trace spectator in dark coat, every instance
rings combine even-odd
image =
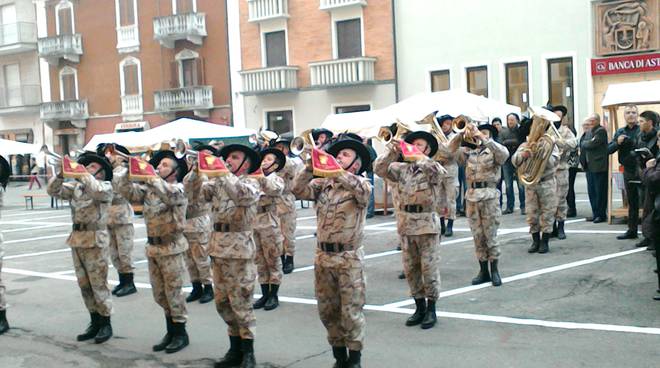
[[[660,300],[660,255],[658,251],[660,243],[660,155],[657,155],[656,158],[648,160],[645,165],[646,167],[641,175],[643,183],[647,189],[644,207],[644,218],[642,226],[642,231],[645,238],[649,239],[651,243],[650,248],[656,250],[656,272],[658,272],[658,293],[654,297],[655,300]],[[656,148],[660,149],[660,131],[656,136]]]
[[[592,208],[592,219],[594,223],[606,222],[607,214],[608,172],[608,152],[607,133],[604,127],[600,126],[600,116],[597,114],[593,114],[586,119],[583,126],[584,132],[580,140],[580,157],[581,164],[586,174],[589,200]]]

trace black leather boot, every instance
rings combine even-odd
[[[567,217],[570,218],[575,218],[577,215],[576,208],[569,208],[567,211]]]
[[[498,260],[494,260],[490,262],[491,275],[492,285],[495,286],[501,286],[502,282],[498,269]]]
[[[549,252],[549,243],[550,235],[552,234],[547,233],[543,233],[542,236],[538,252],[540,254],[544,254]]]
[[[478,274],[472,281],[472,285],[476,285],[484,283],[491,281],[491,279],[488,268],[488,262],[486,261],[479,261],[480,269],[479,273]]]
[[[116,294],[124,285],[124,274],[120,273],[118,273],[118,276],[119,282],[113,289],[111,293],[113,294],[111,295],[116,295]]]
[[[189,303],[198,300],[202,297],[202,291],[203,291],[201,282],[192,282],[192,290],[191,292],[186,299],[186,302]]]
[[[177,352],[189,345],[189,338],[185,328],[185,322],[179,323],[172,321],[172,338],[169,344],[166,346],[165,351],[168,354]]]
[[[253,309],[260,309],[264,307],[268,298],[270,293],[269,284],[260,284],[262,295],[253,305]]]
[[[359,351],[349,350],[349,355],[348,362],[346,367],[349,368],[361,368],[360,362],[361,360],[361,352]]]
[[[443,217],[440,218],[441,230],[441,235],[445,235],[446,231],[445,218]]]
[[[637,231],[635,230],[629,229],[623,234],[617,236],[616,238],[619,240],[633,239],[637,239],[638,237]]]
[[[406,278],[404,271],[401,271],[399,275],[398,274],[398,279],[403,280]]]
[[[241,341],[242,361],[239,368],[256,368],[256,361],[254,353],[253,344],[254,340],[250,339],[242,339]]]
[[[99,329],[94,339],[96,344],[100,344],[110,339],[113,335],[113,331],[112,329],[110,316],[104,316],[98,315],[98,321]]]
[[[430,329],[436,324],[437,320],[435,305],[435,300],[430,300],[430,298],[427,302],[427,308],[421,326],[422,329]]]
[[[137,292],[137,290],[134,284],[134,274],[132,273],[125,273],[127,274],[123,274],[123,283],[124,283],[120,289],[115,292],[116,297],[121,297],[133,294]]]
[[[213,285],[211,284],[207,284],[203,285],[203,290],[202,295],[199,301],[200,304],[205,304],[213,300],[214,300],[214,294]]]
[[[285,259],[283,267],[283,273],[286,274],[291,274],[294,269],[294,260],[293,256],[286,256]]]
[[[413,326],[421,324],[424,318],[427,308],[426,301],[423,297],[419,299],[415,299],[416,309],[412,316],[407,319],[405,325],[408,326]]]
[[[0,335],[4,334],[4,333],[10,329],[6,316],[6,310],[1,310],[0,313]]]
[[[348,355],[346,347],[341,346],[343,347],[332,347],[333,355],[336,361],[334,365],[333,364],[333,368],[345,368],[348,361]]]
[[[276,309],[279,305],[279,301],[278,296],[279,285],[271,284],[270,285],[270,292],[268,297],[264,306],[264,310],[268,311]]]
[[[559,240],[563,240],[566,239],[565,231],[564,230],[564,226],[565,222],[563,221],[558,221],[557,232],[557,237]]]
[[[447,226],[445,234],[446,237],[452,237],[453,235],[453,226],[454,220],[452,219],[448,219],[447,222]]]
[[[155,352],[163,351],[170,343],[172,339],[172,321],[170,317],[166,315],[166,328],[167,332],[165,336],[162,338],[161,342],[153,346],[152,349]]]
[[[556,219],[553,223],[553,229],[551,234],[550,235],[551,238],[554,238],[558,236],[558,230],[557,223]]]
[[[532,233],[532,237],[533,241],[528,250],[528,253],[535,253],[539,251],[540,243],[540,233]]]
[[[226,368],[237,367],[241,364],[243,356],[241,349],[241,338],[238,336],[229,336],[230,344],[230,348],[222,359],[214,364],[214,368]]]
[[[84,333],[77,336],[77,341],[84,341],[92,339],[98,334],[99,328],[99,319],[100,315],[96,313],[90,313],[90,317],[91,319],[90,323]]]

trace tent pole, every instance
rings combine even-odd
[[[612,224],[613,211],[612,204],[612,196],[613,190],[612,186],[613,172],[612,167],[613,163],[608,160],[608,205],[607,209],[608,213],[608,224]],[[614,137],[615,131],[618,126],[618,122],[617,111],[619,107],[615,106],[608,107],[610,118],[608,122],[608,126],[611,136]]]

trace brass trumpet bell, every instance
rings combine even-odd
[[[62,161],[62,156],[53,152],[50,151],[47,145],[44,144],[40,149],[40,153],[43,154],[48,157],[48,163],[53,166],[60,165]]]
[[[314,147],[314,142],[312,134],[312,128],[304,131],[298,136],[294,138],[291,142],[290,147],[290,151],[292,154],[297,156],[304,152],[305,146]]]

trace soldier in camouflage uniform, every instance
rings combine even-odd
[[[257,209],[257,216],[253,233],[256,246],[255,260],[257,265],[259,283],[261,287],[262,297],[253,304],[254,309],[263,308],[268,311],[275,309],[279,305],[278,292],[282,279],[281,256],[283,249],[283,238],[280,226],[280,220],[277,214],[276,200],[281,194],[284,187],[284,181],[276,173],[285,167],[286,158],[280,150],[269,148],[261,152],[262,159],[261,166],[264,175],[255,178],[260,188],[260,195]]]
[[[496,142],[498,132],[496,128],[489,124],[483,124],[478,127],[470,125],[472,136],[481,142],[478,147],[467,143],[459,148],[460,143],[463,139],[463,133],[459,134],[459,139],[453,139],[450,143],[450,149],[456,152],[456,159],[460,165],[465,166],[468,189],[466,193],[466,213],[474,241],[476,254],[480,267],[477,277],[472,280],[473,285],[480,284],[491,281],[494,286],[501,286],[501,280],[498,269],[498,260],[500,253],[496,238],[500,223],[501,211],[499,204],[500,191],[496,188],[501,176],[501,168],[508,158],[509,154],[505,147]],[[488,265],[490,261],[490,274]]]
[[[208,246],[211,229],[210,211],[212,206],[201,198],[201,186],[209,179],[204,175],[200,175],[196,166],[187,174],[183,181],[185,191],[188,201],[188,207],[186,213],[186,224],[184,230],[184,235],[189,243],[189,247],[186,256],[186,260],[188,271],[193,288],[191,294],[186,298],[186,302],[198,301],[203,304],[210,302],[214,297],[211,272],[211,263],[208,251]],[[201,145],[194,148],[198,152],[203,151],[214,156],[218,152],[213,146]]]
[[[213,225],[209,251],[212,261],[216,309],[227,325],[230,344],[230,348],[221,361],[217,362],[215,367],[255,367],[254,343],[256,320],[252,304],[254,285],[257,275],[257,268],[254,261],[256,247],[252,231],[257,215],[257,202],[259,198],[259,188],[255,181],[247,176],[259,167],[259,155],[249,147],[237,144],[232,144],[223,147],[220,153],[232,174],[218,178],[202,185],[202,195],[205,201],[212,203],[212,212],[211,217]]]
[[[405,275],[416,304],[416,311],[406,322],[407,326],[420,325],[424,330],[433,327],[437,321],[435,303],[439,296],[440,279],[439,264],[440,225],[437,211],[438,192],[437,188],[442,176],[447,173],[440,163],[432,160],[438,149],[437,140],[429,132],[417,131],[407,135],[405,140],[419,149],[426,157],[415,162],[399,162],[401,155],[400,142],[395,139],[389,143],[387,152],[376,160],[375,171],[379,176],[395,183],[400,194],[397,218],[397,228],[401,235]]]
[[[119,284],[112,290],[112,294],[118,297],[126,296],[137,292],[134,282],[134,268],[132,260],[132,253],[134,245],[134,226],[132,222],[133,214],[133,209],[131,205],[120,193],[117,184],[117,176],[115,176],[113,182],[113,198],[108,217],[108,231],[110,238],[110,256],[113,266],[117,270],[119,279]],[[112,165],[116,173],[120,173],[127,165],[125,158],[118,154],[112,152],[108,145],[104,144],[100,144],[97,148],[97,155],[106,157]],[[130,155],[129,151],[121,145],[113,144],[113,149],[126,155]]]
[[[84,333],[77,336],[77,341],[84,341],[92,339],[97,343],[102,343],[111,338],[113,333],[110,321],[110,316],[112,312],[112,300],[107,280],[109,236],[107,231],[108,213],[113,196],[111,180],[113,175],[111,165],[103,158],[95,154],[89,153],[79,158],[78,163],[87,167],[88,174],[82,176],[74,182],[65,183],[61,171],[50,180],[47,189],[48,195],[70,201],[72,215],[73,229],[66,243],[71,247],[74,267],[84,302],[90,314],[91,320],[90,324]]]
[[[284,168],[276,174],[284,180],[285,186],[282,195],[277,198],[276,205],[280,219],[281,230],[284,238],[283,247],[284,245],[284,253],[282,256],[283,270],[284,274],[288,274],[292,272],[294,268],[295,242],[296,220],[296,208],[295,204],[296,198],[291,192],[292,182],[296,174],[301,168],[297,161],[289,156],[290,139],[281,136],[274,144],[274,148],[278,149],[283,152],[287,159]]]
[[[557,199],[557,208],[555,216],[555,221],[552,236],[557,237],[561,240],[565,239],[564,223],[567,215],[568,207],[567,196],[569,189],[569,159],[572,151],[576,149],[577,145],[577,139],[575,135],[566,125],[562,124],[562,120],[565,118],[567,111],[566,107],[560,105],[555,107],[551,110],[560,116],[560,120],[554,123],[562,138],[556,142],[560,158],[556,168],[556,179],[557,187],[556,191]]]
[[[538,183],[525,186],[526,208],[526,219],[529,226],[533,241],[528,251],[530,253],[547,253],[549,250],[549,241],[557,205],[555,173],[557,164],[559,160],[559,153],[555,145],[552,154],[548,160],[540,179]],[[519,147],[512,157],[512,164],[517,168],[521,166],[526,160],[532,159],[531,150],[536,143],[523,142]],[[530,119],[525,119],[521,125],[528,135],[532,123]]]
[[[458,192],[458,165],[452,152],[449,151],[446,146],[440,145],[437,153],[435,157],[438,161],[446,170],[447,174],[443,175],[440,182],[439,204],[438,213],[441,217],[441,235],[448,237],[453,236],[453,226],[456,216],[456,199]],[[441,115],[437,120],[445,136],[450,140],[457,134],[452,131],[452,125],[453,117],[449,115]],[[448,221],[445,227],[445,219]]]
[[[2,281],[1,275],[2,269],[2,260],[4,252],[2,244],[3,242],[3,237],[0,231],[0,335],[9,330],[9,325],[6,316],[6,312],[5,287]],[[9,177],[11,173],[10,164],[0,155],[0,208],[3,208],[3,197]]]
[[[172,150],[157,151],[149,163],[157,169],[159,177],[147,179],[144,183],[129,183],[125,170],[120,174],[119,187],[122,195],[131,202],[143,204],[143,211],[148,237],[146,252],[151,286],[154,299],[164,309],[167,331],[161,342],[152,347],[153,351],[177,352],[189,345],[189,339],[186,331],[187,311],[182,289],[185,269],[185,253],[189,246],[183,234],[187,204],[187,200],[182,182],[188,168],[185,161],[177,159]]]
[[[320,318],[326,329],[328,341],[332,348],[336,363],[335,367],[359,368],[366,324],[362,310],[365,303],[366,280],[363,266],[364,251],[362,245],[367,208],[372,189],[370,182],[360,175],[372,165],[368,149],[361,142],[348,137],[342,137],[327,147],[327,152],[335,157],[345,172],[335,178],[313,178],[312,168],[308,167],[298,173],[294,181],[293,192],[300,198],[316,202],[317,228],[318,245],[315,256],[315,289]]]

